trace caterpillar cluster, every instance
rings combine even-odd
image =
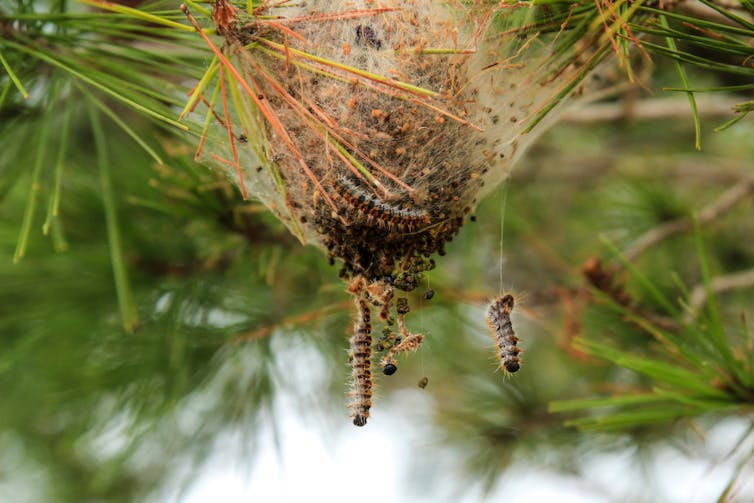
[[[408,299],[400,296],[394,304],[393,299],[394,291],[392,285],[383,280],[369,282],[361,275],[356,275],[349,283],[347,290],[354,297],[357,315],[351,340],[350,358],[352,370],[351,402],[349,405],[354,425],[362,426],[366,425],[372,403],[373,378],[372,373],[372,353],[374,348],[378,353],[387,352],[381,360],[383,374],[390,375],[397,371],[396,354],[417,350],[423,341],[424,335],[410,333],[405,324],[405,316],[409,311]],[[380,308],[380,318],[384,326],[383,335],[373,347],[372,340],[371,304]],[[395,322],[389,313],[395,304],[395,309],[399,335],[390,328]]]
[[[351,341],[350,357],[352,368],[351,410],[354,426],[366,426],[372,404],[372,390],[373,386],[372,363],[373,350],[383,354],[380,363],[383,374],[390,376],[398,370],[396,355],[418,350],[424,339],[424,335],[411,333],[405,324],[405,317],[410,311],[408,299],[401,296],[394,301],[394,287],[386,280],[368,281],[363,275],[356,275],[351,279],[347,291],[354,296],[357,316]],[[514,297],[508,294],[497,298],[490,304],[487,313],[487,322],[493,332],[501,368],[508,373],[516,373],[521,365],[519,342],[512,325],[511,316],[514,305]],[[384,325],[383,334],[373,347],[371,312],[370,304],[380,308],[380,319]],[[424,388],[428,381],[425,377],[419,381],[419,387]],[[391,318],[390,313],[395,306],[395,321]],[[392,328],[397,321],[397,332]]]
[[[343,204],[340,211],[354,224],[360,224],[370,227],[376,226],[387,231],[403,234],[409,234],[417,231],[427,226],[430,222],[429,214],[425,210],[417,208],[407,209],[400,205],[381,201],[375,194],[369,192],[359,184],[346,177],[340,176],[333,181],[334,196]]]
[[[516,344],[520,341],[514,332],[510,316],[514,306],[514,300],[513,296],[508,294],[497,298],[493,301],[489,307],[487,315],[487,321],[494,334],[496,343],[498,356],[501,363],[501,368],[510,373],[514,373],[519,370],[521,361],[519,355],[522,351]]]
[[[321,246],[332,265],[341,260],[340,276],[353,283],[348,287],[355,299],[357,315],[351,340],[353,424],[366,425],[372,400],[372,351],[382,344],[383,373],[396,372],[395,355],[419,348],[424,336],[409,333],[404,321],[408,305],[393,299],[393,288],[409,292],[420,286],[423,274],[435,267],[434,255],[445,255],[445,245],[455,237],[481,198],[508,177],[514,162],[544,128],[535,125],[565,109],[564,81],[576,97],[584,88],[574,89],[606,51],[590,49],[593,32],[567,50],[554,51],[546,33],[518,31],[520,11],[503,2],[480,0],[350,0],[344,3],[325,0],[258,2],[215,0],[208,15],[223,43],[218,48],[184,4],[181,9],[214,54],[214,62],[194,88],[183,114],[193,115],[194,108],[206,108],[206,116],[194,122],[205,124],[196,154],[232,175],[242,189],[265,204],[302,242]],[[518,342],[509,319],[514,299],[505,295],[491,305],[488,319],[495,334],[502,368],[514,373],[520,366]],[[372,348],[371,306],[377,306],[386,335]],[[393,330],[391,314],[394,305],[399,330]]]
[[[216,0],[207,14],[224,43],[218,48],[184,5],[187,18],[218,59],[196,86],[184,113],[204,128],[197,155],[231,174],[238,184],[270,208],[302,242],[315,244],[331,252],[332,233],[343,230],[328,217],[346,205],[358,218],[338,220],[345,226],[353,224],[384,229],[395,241],[420,239],[421,252],[435,253],[458,229],[482,196],[508,177],[513,164],[544,127],[533,128],[547,114],[554,116],[565,109],[562,82],[578,84],[599,59],[589,43],[575,44],[568,50],[552,51],[552,44],[539,42],[548,35],[527,29],[518,33],[520,11],[504,3],[481,0],[352,0],[344,3],[325,0],[258,2]],[[338,248],[332,255],[349,263],[359,243]],[[376,197],[369,188],[385,186],[398,197]],[[400,261],[408,246],[390,251]],[[577,97],[583,87],[569,94]]]

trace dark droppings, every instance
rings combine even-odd
[[[363,46],[370,47],[377,49],[381,49],[382,45],[382,41],[378,38],[374,29],[367,25],[358,25],[355,29],[356,39],[356,43]]]

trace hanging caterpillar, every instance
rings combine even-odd
[[[354,222],[363,224],[370,227],[375,225],[380,228],[404,234],[412,233],[430,224],[430,215],[423,209],[407,209],[395,204],[390,204],[382,201],[349,178],[341,176],[333,180],[334,192],[335,197],[345,205],[344,216],[353,218]]]
[[[372,403],[372,389],[373,385],[372,372],[372,338],[371,315],[368,303],[362,298],[358,298],[356,302],[357,308],[357,318],[354,328],[354,332],[350,342],[351,346],[350,352],[352,369],[352,378],[351,401],[350,406],[354,425],[359,426],[366,425]]]
[[[491,304],[488,310],[487,319],[488,324],[493,331],[496,343],[498,355],[501,363],[501,368],[510,373],[517,372],[520,368],[521,361],[519,354],[523,351],[516,346],[519,341],[513,329],[510,316],[514,306],[514,300],[513,296],[508,294],[495,299]]]

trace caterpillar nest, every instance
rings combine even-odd
[[[551,49],[535,32],[524,36],[503,36],[506,27],[519,26],[527,8],[483,1],[423,0],[264,2],[249,13],[247,3],[215,0],[211,19],[221,39],[216,43],[202,33],[216,56],[193,93],[187,110],[206,106],[205,126],[197,157],[225,170],[237,181],[245,197],[250,195],[262,201],[304,243],[313,243],[327,252],[332,263],[342,263],[341,275],[349,281],[363,323],[364,300],[381,307],[379,319],[387,326],[392,325],[393,289],[411,291],[419,284],[422,274],[436,265],[431,255],[444,253],[444,245],[455,236],[482,196],[506,178],[518,157],[544,126],[531,129],[547,113],[548,121],[562,105],[552,108],[583,75],[586,58]],[[360,383],[367,373],[365,337],[358,337],[358,349],[353,349],[355,392],[355,423],[364,425],[372,399]],[[202,28],[183,5],[196,30]],[[388,353],[385,365],[393,365],[393,353]]]

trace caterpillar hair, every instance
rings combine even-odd
[[[372,364],[371,360],[372,352],[371,315],[368,303],[363,298],[356,298],[357,318],[354,327],[354,332],[350,342],[352,347],[350,351],[352,370],[352,383],[350,408],[353,420],[353,424],[360,427],[366,425],[372,403],[372,389],[373,385],[372,374]]]
[[[349,283],[347,289],[348,292],[356,297],[360,296],[364,292],[367,283],[365,278],[360,274],[354,276]]]
[[[519,341],[513,329],[510,316],[514,306],[514,300],[513,296],[508,294],[493,301],[488,310],[487,319],[488,324],[494,333],[497,349],[498,356],[501,363],[501,368],[510,373],[516,373],[520,368],[520,359],[519,354],[523,351],[516,346]]]

